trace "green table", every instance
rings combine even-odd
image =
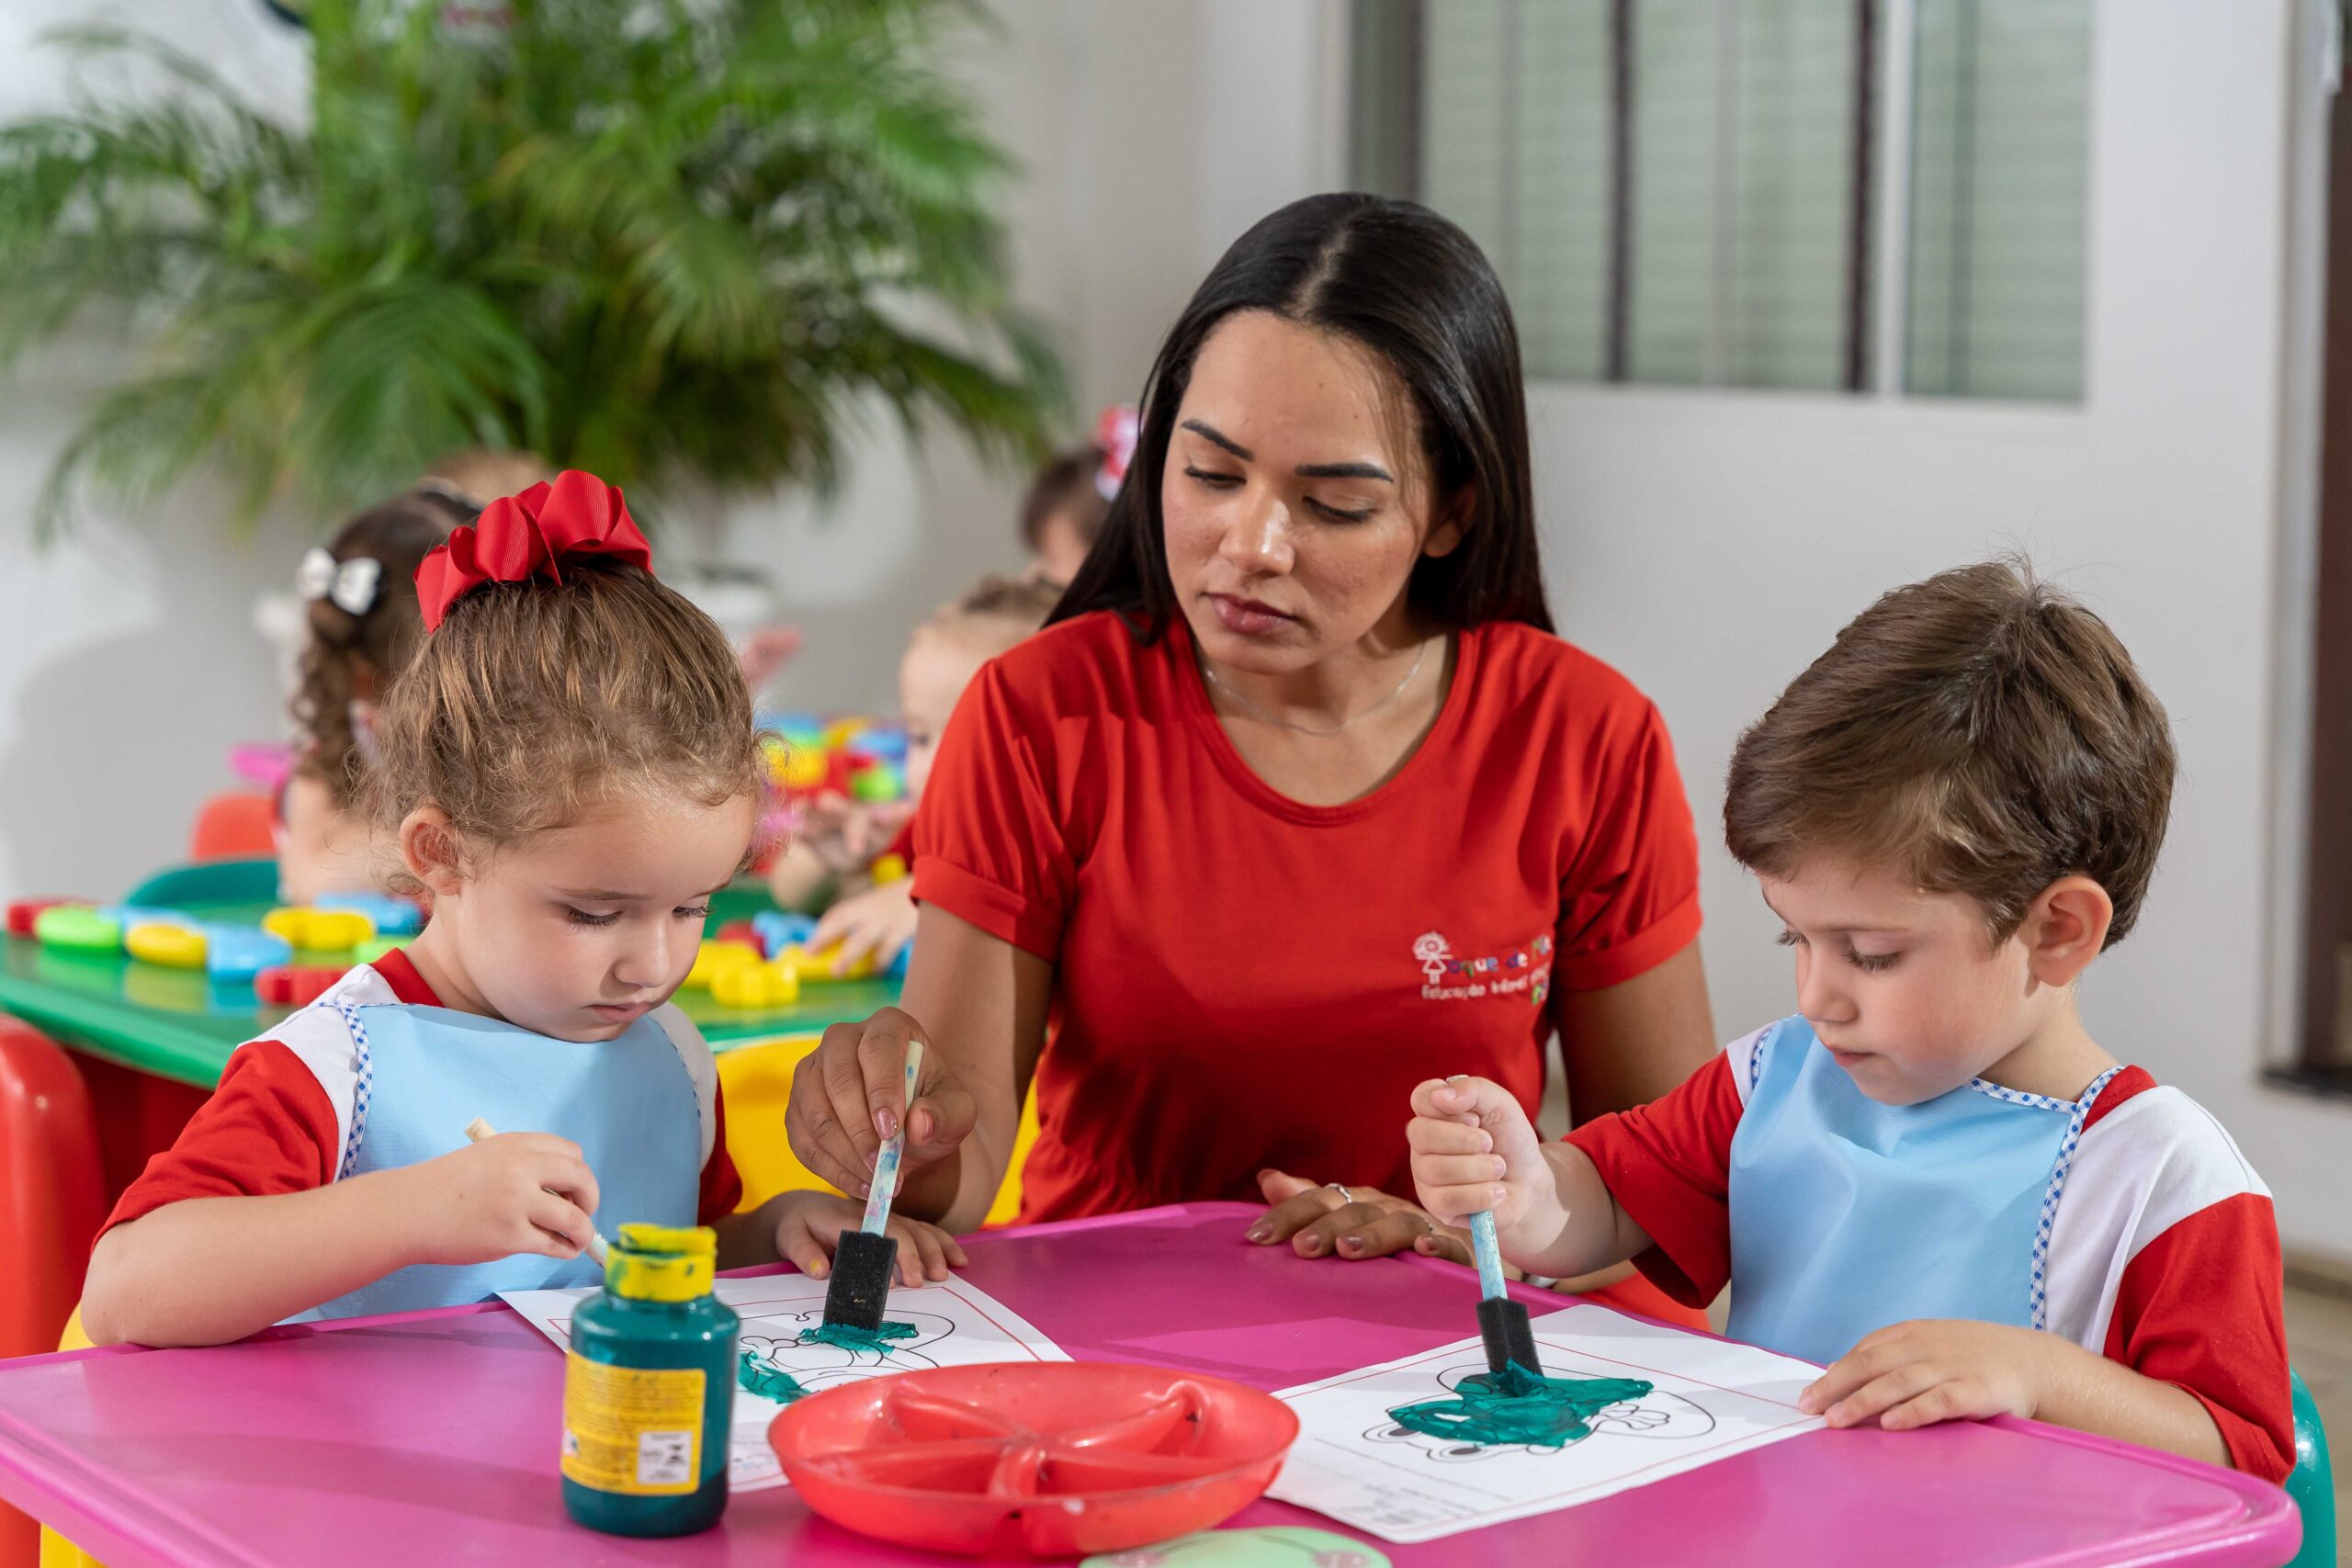
[[[156,966],[119,954],[96,955],[46,949],[29,938],[0,936],[0,1010],[28,1021],[63,1045],[207,1091],[216,1084],[232,1051],[287,1015],[289,1010],[259,1005],[249,984],[217,984],[202,972]],[[677,1001],[718,1052],[763,1041],[816,1034],[833,1022],[859,1020],[899,999],[897,981],[873,980],[810,986],[791,1007],[756,1010],[720,1009],[703,992],[680,992]],[[236,862],[167,872],[136,890],[127,902],[176,909],[204,919],[256,925],[268,908],[275,870],[269,862]],[[763,890],[739,886],[714,899],[712,927],[770,907]]]

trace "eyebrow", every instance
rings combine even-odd
[[[1363,479],[1395,484],[1393,476],[1377,465],[1371,462],[1355,461],[1333,463],[1298,465],[1294,471],[1297,477],[1314,479]],[[1181,427],[1202,436],[1234,456],[1246,461],[1255,458],[1253,453],[1204,421],[1195,418],[1183,421]]]
[[[1845,936],[1862,935],[1880,935],[1897,936],[1909,934],[1910,928],[1901,926],[1835,925],[1820,928],[1822,934]],[[1788,929],[1795,929],[1794,923],[1774,907],[1769,897],[1759,895],[1767,905],[1768,910]]]

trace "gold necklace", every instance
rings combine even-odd
[[[1265,722],[1306,735],[1321,738],[1337,735],[1400,697],[1413,681],[1424,662],[1428,647],[1436,638],[1424,639],[1410,669],[1396,687],[1366,707],[1333,728],[1318,728],[1280,717],[1267,711],[1218,677],[1197,649],[1195,657],[1204,679]]]

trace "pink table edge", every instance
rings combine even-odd
[[[201,1540],[220,1562],[271,1566],[199,1518],[159,1501],[107,1486],[104,1472],[51,1442],[38,1427],[0,1410],[0,1498],[67,1537],[100,1560],[125,1555],[172,1561],[188,1540]],[[2119,1456],[2141,1465],[2224,1486],[2241,1498],[2246,1513],[2237,1528],[2207,1531],[2192,1541],[2146,1542],[2148,1550],[2108,1551],[2075,1559],[2083,1562],[2147,1564],[2206,1558],[2223,1551],[2284,1565],[2301,1547],[2300,1511],[2282,1489],[2228,1469],[2029,1419],[2000,1416],[1984,1424],[2056,1444]],[[1072,1220],[990,1229],[971,1238],[994,1243],[1035,1234],[1058,1235],[1126,1225],[1173,1213],[1255,1213],[1256,1205],[1217,1201],[1177,1204]],[[275,1326],[236,1343],[251,1343],[513,1311],[502,1302],[492,1301],[452,1307]],[[113,1345],[0,1360],[0,1372],[7,1368],[149,1353],[146,1346]],[[1513,1282],[1507,1290],[1532,1307],[1557,1308],[1582,1299]],[[1475,1279],[1465,1267],[1408,1253],[1384,1260]],[[786,1262],[726,1271],[729,1278],[746,1278],[800,1272]],[[1657,1320],[1610,1305],[1607,1309],[1645,1323]],[[1329,1267],[1362,1267],[1334,1258]],[[1679,1333],[1698,1333],[1679,1325],[1666,1325]]]

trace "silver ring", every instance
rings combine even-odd
[[[1341,1198],[1343,1203],[1352,1203],[1353,1201],[1346,1186],[1337,1181],[1333,1181],[1324,1184],[1329,1189],[1338,1192]]]

